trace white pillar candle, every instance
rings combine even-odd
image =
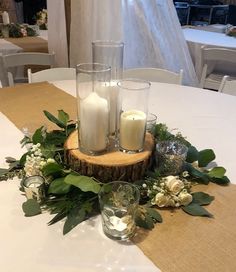
[[[80,140],[82,148],[87,149],[85,150],[91,151],[98,152],[106,149],[107,143],[108,130],[109,114],[109,107],[108,103],[106,99],[102,98],[96,93],[92,92],[89,96],[84,99],[80,101]]]
[[[3,24],[6,25],[10,23],[9,16],[8,12],[4,11],[2,14],[2,16]]]
[[[143,148],[145,132],[146,120],[146,115],[144,112],[136,110],[129,110],[131,111],[126,111],[121,114],[120,119],[120,147],[126,150],[135,151],[140,150]]]
[[[118,104],[118,100],[119,88],[116,81],[112,81],[109,83],[107,83],[98,90],[96,91],[98,92],[100,96],[105,97],[109,99],[110,112],[109,117],[109,132],[110,134],[114,134],[116,130],[117,126],[117,118],[118,110],[117,108]]]

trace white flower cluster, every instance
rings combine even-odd
[[[41,170],[42,168],[47,162],[43,156],[40,148],[40,143],[35,144],[37,145],[32,145],[30,152],[31,154],[26,156],[26,160],[25,164],[24,169],[26,176],[41,175],[42,175]]]
[[[192,202],[192,196],[189,192],[191,185],[185,178],[181,180],[179,176],[167,176],[169,177],[162,178],[158,181],[154,182],[151,187],[145,183],[141,186],[147,190],[147,194],[151,199],[151,203],[152,205],[156,205],[159,207],[177,207],[182,206],[180,205],[186,206]],[[182,176],[185,177],[189,174],[187,172],[183,172]]]
[[[37,13],[37,19],[36,23],[39,27],[44,25],[47,29],[47,10],[45,9],[42,10]]]

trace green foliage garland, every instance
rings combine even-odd
[[[64,156],[64,143],[68,136],[76,129],[76,125],[63,110],[59,110],[57,118],[47,111],[44,111],[45,116],[59,127],[59,129],[48,132],[43,126],[37,129],[31,137],[26,135],[21,142],[22,146],[35,146],[37,152],[37,146],[40,146],[40,156],[42,164],[40,171],[46,182],[46,197],[39,203],[33,199],[28,200],[21,205],[26,216],[31,216],[39,214],[43,211],[47,211],[54,216],[47,225],[51,225],[65,218],[63,234],[67,233],[81,222],[99,213],[98,197],[98,193],[103,185],[102,181],[99,181],[92,177],[83,176],[73,170],[66,163]],[[212,217],[213,215],[208,212],[203,206],[210,204],[213,201],[214,197],[202,192],[191,193],[190,189],[192,184],[200,183],[205,184],[211,182],[226,186],[230,182],[225,174],[226,170],[222,167],[217,166],[209,170],[205,167],[216,158],[213,150],[209,149],[199,151],[193,146],[179,133],[175,135],[170,132],[165,124],[156,124],[152,132],[156,142],[171,140],[180,142],[184,144],[188,147],[188,151],[183,172],[178,178],[183,180],[187,190],[191,196],[192,201],[187,206],[181,205],[182,210],[190,215]],[[153,156],[152,164],[147,171],[146,175],[143,180],[136,181],[135,184],[139,187],[141,194],[141,200],[136,215],[136,222],[137,226],[149,229],[153,228],[155,223],[162,223],[162,218],[152,201],[152,195],[155,190],[151,191],[155,183],[158,191],[159,186],[166,186],[163,181],[165,180],[156,164]],[[26,172],[27,158],[33,154],[32,148],[18,160],[9,157],[5,159],[9,164],[9,169],[0,169],[0,180],[6,180],[17,176],[21,179],[24,179]],[[188,173],[187,177],[183,178],[184,171]],[[148,189],[151,192],[147,194]]]

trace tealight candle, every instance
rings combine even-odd
[[[23,185],[24,189],[27,199],[35,199],[38,201],[42,199],[44,195],[44,186],[45,182],[43,177],[41,176],[29,176],[31,177],[26,177],[23,182]]]
[[[132,110],[124,112],[123,112],[120,117],[120,147],[125,150],[132,151],[141,151],[143,148],[144,139],[145,135],[146,119],[146,115],[144,112],[136,110]]]

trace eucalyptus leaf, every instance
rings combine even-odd
[[[61,128],[65,129],[66,127],[64,123],[58,119],[53,115],[49,112],[45,110],[43,111],[45,115],[50,121],[54,123]]]
[[[83,207],[81,208],[75,207],[77,208],[72,209],[70,213],[68,215],[65,223],[63,229],[63,235],[67,234],[69,232],[80,223],[85,220],[86,213],[84,208]]]
[[[59,178],[55,179],[50,183],[48,191],[49,194],[65,194],[69,192],[71,187],[71,185],[64,182],[65,178],[66,177],[61,177],[63,178]]]
[[[60,176],[61,172],[62,174],[63,167],[59,164],[55,162],[56,163],[51,162],[53,163],[48,163],[43,167],[42,171],[44,176],[48,176],[51,175],[56,176]]]
[[[199,167],[206,167],[209,163],[215,159],[215,155],[213,150],[211,149],[207,149],[200,151],[198,154],[198,163]]]
[[[67,125],[67,124],[69,120],[69,115],[65,112],[62,110],[58,110],[58,118],[66,127]]]
[[[0,176],[4,175],[8,173],[9,173],[9,169],[0,168]]]
[[[11,163],[16,161],[16,159],[11,157],[7,157],[5,158],[7,163]]]
[[[209,171],[208,174],[210,177],[221,178],[223,177],[226,172],[226,169],[223,167],[215,167]]]
[[[207,173],[202,172],[192,166],[191,164],[187,163],[185,165],[185,169],[189,172],[190,176],[192,176],[196,178],[197,178],[199,183],[208,184],[210,180],[210,178]]]
[[[42,143],[43,143],[44,139],[43,135],[42,134],[43,126],[41,126],[41,127],[37,129],[34,133],[32,137],[32,140],[33,144]]]
[[[27,201],[22,204],[22,208],[25,214],[25,216],[27,216],[28,217],[37,215],[41,213],[41,211],[39,203],[34,199],[28,199]]]
[[[148,215],[150,216],[155,220],[160,223],[162,223],[162,221],[163,221],[161,216],[160,214],[156,209],[152,208],[146,208]]]
[[[29,156],[29,152],[26,152],[26,153],[22,155],[19,161],[20,166],[22,166],[23,167],[26,161],[26,158],[28,154]]]
[[[97,194],[100,190],[101,186],[95,181],[90,177],[86,176],[81,176],[73,174],[70,174],[66,176],[65,181],[67,183],[73,185],[77,187],[81,190],[85,192],[91,191]]]
[[[181,207],[183,211],[193,216],[201,216],[208,217],[212,217],[214,216],[210,213],[204,208],[198,204],[196,203],[192,203],[187,206]]]
[[[198,160],[198,153],[199,153],[197,149],[193,146],[190,146],[188,149],[186,160],[187,162],[191,163]]]
[[[216,177],[212,178],[211,177],[211,181],[214,183],[221,185],[227,185],[231,182],[230,181],[227,176],[223,176],[222,178],[214,178]]]
[[[64,143],[67,137],[66,136],[64,131],[56,130],[54,130],[46,134],[46,138],[45,141],[47,145],[53,145],[54,147],[60,145],[58,146],[62,146]]]
[[[150,230],[154,228],[154,223],[152,217],[150,216],[146,213],[144,214],[137,212],[136,215],[135,220],[135,224],[140,227],[145,229],[149,229]]]
[[[210,196],[209,194],[202,192],[194,192],[196,193],[192,193],[193,200],[192,203],[195,203],[201,205],[207,205],[211,203],[214,199],[214,196]]]

